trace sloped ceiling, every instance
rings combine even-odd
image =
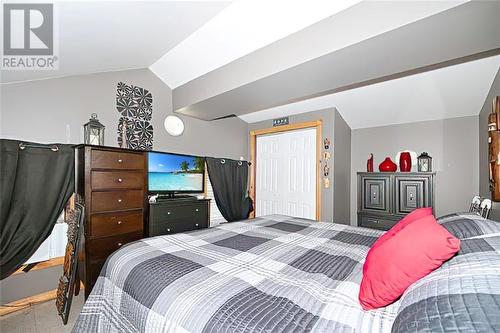
[[[489,91],[496,74],[500,67],[500,55],[414,75],[340,92],[243,115],[239,117],[249,123],[322,109],[336,107],[345,120],[352,129],[449,118],[478,115]]]
[[[1,82],[5,83],[93,73],[149,67],[153,63],[229,5],[230,1],[59,1],[55,3],[56,21],[56,31],[59,37],[55,40],[59,47],[59,70],[55,71],[2,71]]]
[[[338,1],[325,0],[330,5],[313,6],[307,1],[296,1],[294,9],[290,11],[288,3],[280,8],[269,6],[268,3],[283,3],[279,1],[257,2],[250,0],[244,0],[230,6],[220,14],[153,65],[151,69],[174,89],[174,108],[178,110],[243,86],[285,71],[356,44],[426,18],[464,3],[464,1],[362,1],[336,13],[334,4]],[[219,22],[219,18],[237,4],[244,4],[252,9],[255,3],[260,3],[263,7],[261,11],[266,12],[269,7],[276,12],[272,20],[266,15],[263,22],[258,10],[238,15],[244,24],[240,26],[221,22],[226,31],[236,31],[226,40],[227,32],[216,34],[208,26],[215,21]],[[309,19],[310,26],[294,33],[294,25],[290,24],[287,36],[278,40],[273,32],[285,22],[303,21],[303,17],[327,17],[316,23],[314,19]],[[210,35],[205,40],[217,42],[200,49],[190,42],[197,35]],[[265,37],[252,44],[256,25],[252,22],[259,22],[258,26],[264,25]],[[227,59],[241,50],[237,47],[241,44],[254,46],[246,49],[248,53],[230,62]],[[175,80],[182,78],[190,81],[177,87]],[[188,64],[197,74],[191,73],[182,64]],[[185,55],[181,60],[175,56],[181,52]],[[300,14],[307,11],[314,12],[309,15]],[[211,58],[211,54],[217,55],[216,60]],[[322,76],[314,74],[318,81]],[[274,42],[264,46],[264,42]],[[188,41],[190,47],[185,47]],[[320,12],[314,13],[315,8]],[[201,119],[205,116],[198,114]],[[324,0],[317,3],[323,4]],[[424,38],[428,36],[418,36]]]
[[[206,120],[215,119],[233,114],[239,116],[246,114],[375,83],[494,55],[500,54],[500,21],[497,14],[500,10],[500,2],[472,1],[467,3],[372,37],[265,77],[227,89],[227,81],[235,82],[234,74],[228,71],[224,77],[214,74],[224,69],[219,69],[174,90],[173,95],[174,109],[181,113]],[[297,41],[295,50],[301,47],[308,48],[310,40],[301,36],[295,39],[302,31],[289,37]],[[336,22],[335,16],[326,20],[328,24],[322,25],[320,31],[323,36],[336,30],[326,30]],[[379,2],[375,2],[375,6],[370,8],[375,17],[379,17],[378,6]],[[246,67],[249,72],[254,67],[246,65]],[[213,95],[214,87],[220,90]]]
[[[498,60],[494,56],[500,54],[500,1],[445,0],[441,1],[390,1],[332,0],[304,1],[271,0],[267,1],[239,0],[232,1],[57,1],[60,66],[59,71],[2,71],[0,81],[4,84],[22,81],[140,68],[148,68],[172,89],[173,108],[176,112],[205,120],[210,120],[235,115],[249,122],[316,108],[336,106],[353,128],[465,115],[477,109],[476,104],[498,67]],[[395,117],[387,110],[399,110]]]
[[[221,67],[256,50],[266,46],[274,42],[361,2],[363,0],[341,0],[290,1],[276,0],[270,1],[240,0],[233,3],[206,24],[167,53],[150,67],[153,72],[172,88],[176,88],[211,71]]]

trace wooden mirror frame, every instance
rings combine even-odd
[[[500,96],[498,96],[493,99],[492,112],[489,116],[488,121],[488,140],[489,152],[488,157],[491,198],[494,201],[500,201]]]
[[[77,202],[74,202],[74,217],[68,221],[68,243],[67,245],[63,268],[63,276],[60,278],[56,296],[56,306],[58,313],[61,317],[65,326],[67,324],[72,302],[73,294],[78,295],[80,283],[77,276],[78,260],[78,254],[81,244],[81,239],[83,235],[84,206]]]

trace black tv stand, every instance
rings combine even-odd
[[[183,196],[170,199],[159,200],[155,203],[150,203],[149,208],[149,216],[148,237],[192,231],[209,227],[210,205],[210,199],[203,199],[199,200],[195,197],[191,196]]]

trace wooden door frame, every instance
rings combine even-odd
[[[250,131],[250,157],[251,161],[250,184],[250,196],[254,203],[254,210],[250,215],[250,219],[255,217],[256,202],[255,198],[256,198],[256,144],[257,136],[273,134],[290,131],[309,128],[316,128],[316,213],[315,215],[318,222],[321,218],[321,158],[322,136],[322,119],[319,120],[297,123],[286,125],[263,129]]]

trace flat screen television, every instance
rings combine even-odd
[[[204,168],[206,163],[202,157],[170,153],[152,152],[148,152],[148,189],[150,193],[166,194],[183,193],[204,193],[205,175]]]

